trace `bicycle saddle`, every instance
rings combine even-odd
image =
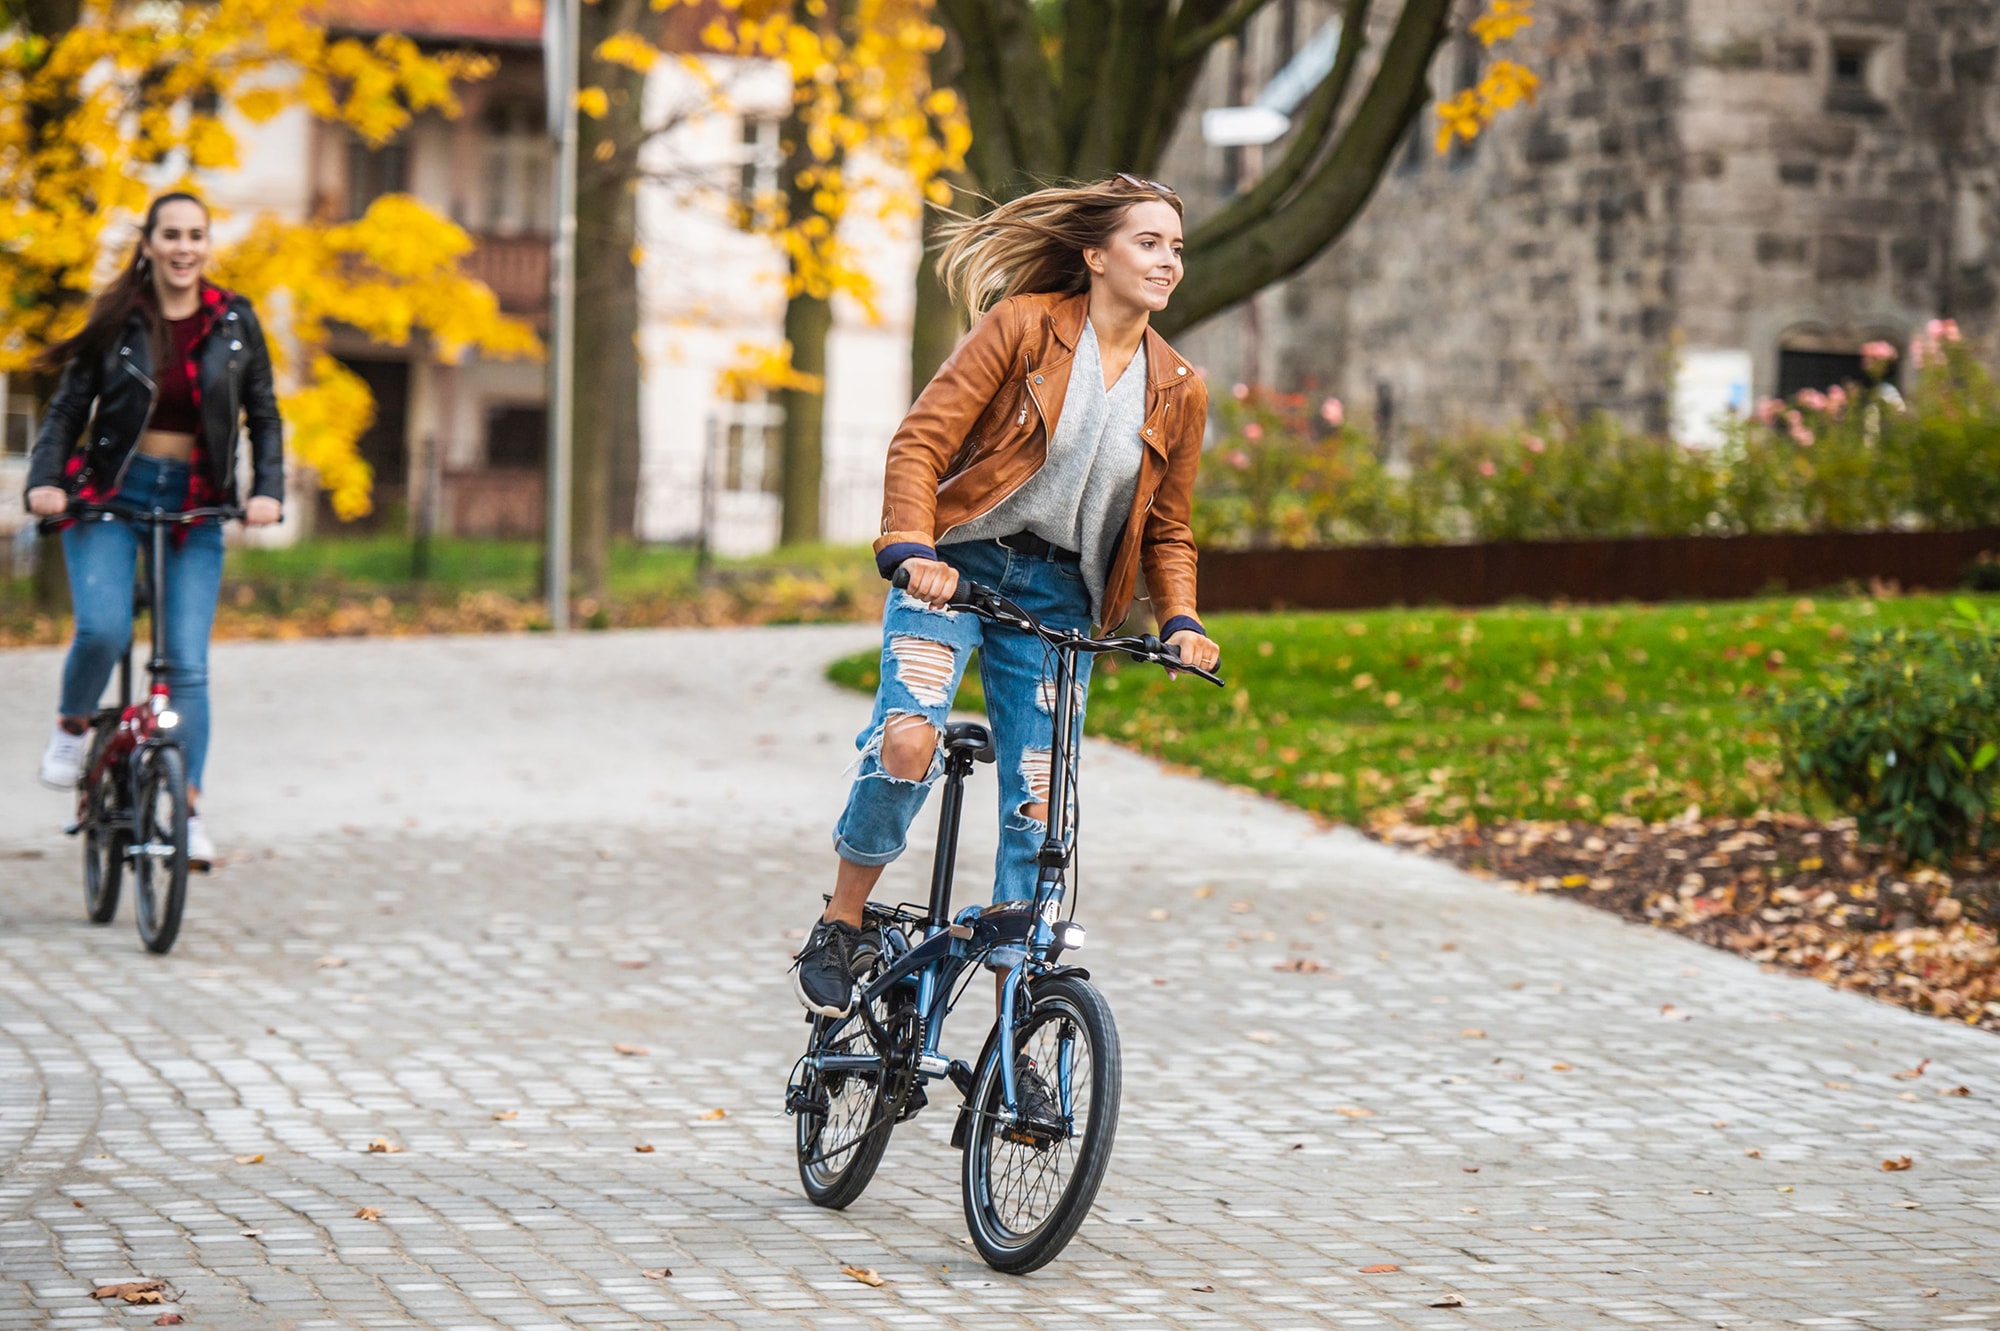
[[[969,753],[975,762],[990,763],[995,761],[995,753],[990,733],[986,725],[973,722],[956,722],[947,724],[944,730],[944,744],[947,751]]]

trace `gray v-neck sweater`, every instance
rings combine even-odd
[[[1056,546],[1078,552],[1094,618],[1100,618],[1114,542],[1128,517],[1145,452],[1141,434],[1145,415],[1146,357],[1143,342],[1111,390],[1104,389],[1102,361],[1094,329],[1087,318],[1077,347],[1066,392],[1044,464],[1028,481],[989,512],[952,530],[949,543],[993,539],[1025,530]]]

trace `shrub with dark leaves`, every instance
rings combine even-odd
[[[2000,794],[2000,622],[1983,621],[1971,603],[1960,602],[1961,618],[1934,629],[1898,629],[1858,635],[1850,653],[1822,683],[1778,700],[1775,714],[1794,778],[1854,816],[1864,837],[1887,845],[1906,859],[1943,863],[1964,851],[1988,847],[1996,838],[1995,802]]]

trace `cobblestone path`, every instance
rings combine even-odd
[[[375,643],[245,644],[217,650],[218,738],[210,814],[234,860],[196,886],[181,944],[168,959],[143,954],[125,912],[104,930],[82,921],[74,846],[54,832],[64,801],[28,784],[46,713],[18,704],[0,731],[0,1328],[147,1325],[164,1309],[208,1328],[861,1327],[2000,1327],[2000,1043],[1547,899],[1524,898],[1104,747],[1087,757],[1083,899],[1091,967],[1118,1014],[1126,1055],[1125,1118],[1098,1210],[1062,1260],[1028,1279],[994,1277],[966,1245],[944,1108],[899,1129],[878,1182],[846,1213],[818,1211],[800,1196],[780,1094],[804,1032],[783,968],[829,874],[827,836],[863,704],[820,683],[819,664],[872,634],[843,629]],[[53,653],[0,655],[0,695],[19,702],[53,690]],[[164,1308],[93,1302],[94,1285],[146,1276],[170,1282]],[[929,847],[914,845],[890,894],[916,898]],[[948,1034],[968,1054],[984,1034],[973,1002]],[[992,843],[983,826],[965,851],[973,880]],[[843,1276],[842,1265],[879,1271],[879,1288]]]

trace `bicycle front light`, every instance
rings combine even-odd
[[[180,719],[176,711],[169,709],[160,712],[156,719],[157,726],[162,729],[171,729],[178,725]]]
[[[1073,921],[1061,921],[1053,927],[1054,941],[1059,951],[1081,950],[1086,941],[1086,932],[1083,926]]]

